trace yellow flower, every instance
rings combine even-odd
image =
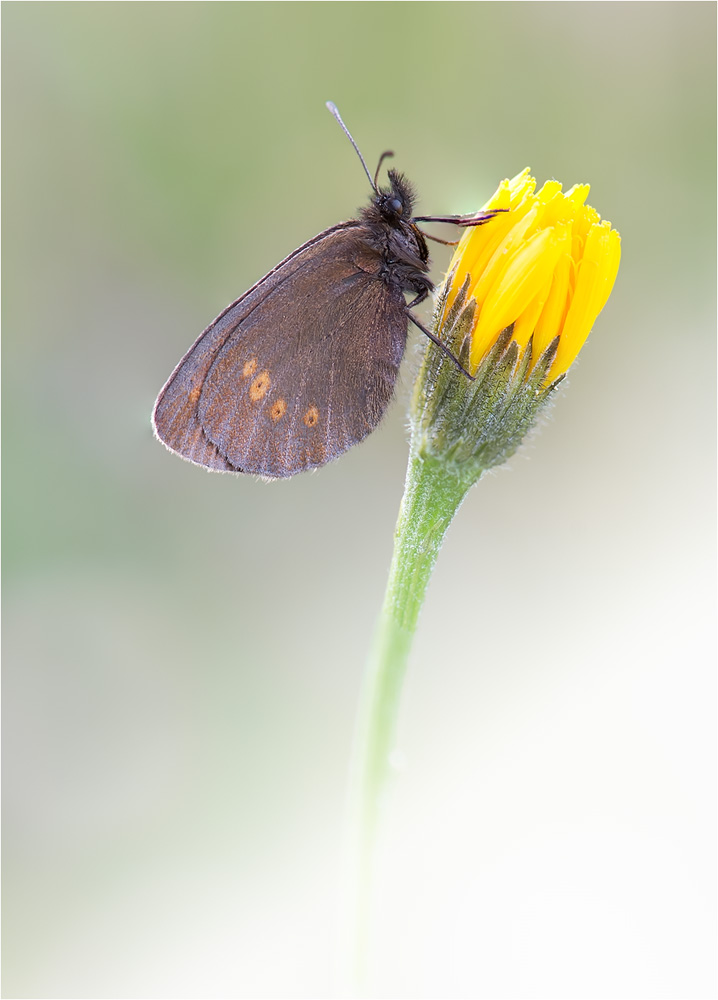
[[[522,353],[532,336],[532,362],[536,361],[556,337],[560,337],[556,355],[543,384],[551,384],[572,365],[612,290],[620,260],[620,235],[585,202],[590,186],[576,185],[564,194],[558,181],[549,181],[536,193],[536,182],[527,168],[511,180],[504,180],[483,209],[503,209],[488,223],[467,229],[458,246],[450,267],[451,281],[444,309],[444,317],[468,276],[467,299],[476,301],[476,318],[471,335],[469,366],[474,372],[501,332],[513,324],[512,338]]]

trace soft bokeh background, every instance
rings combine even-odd
[[[400,741],[405,758],[389,814],[373,988],[378,997],[713,997],[715,857],[714,523],[715,5],[707,3],[456,3],[28,4],[3,5],[5,590],[4,683],[4,995],[14,997],[333,997],[339,991],[333,972],[343,798],[351,734],[365,651],[382,594],[406,460],[405,411],[418,348],[414,334],[397,402],[380,430],[362,446],[319,473],[276,485],[210,474],[174,458],[153,440],[148,420],[154,397],[181,354],[215,314],[304,239],[354,212],[369,192],[357,159],[323,104],[335,100],[371,165],[387,146],[419,188],[423,211],[474,211],[503,178],[530,164],[537,178],[592,182],[591,201],[622,233],[624,257],[615,292],[548,423],[516,459],[473,491],[452,528],[430,589],[403,700]],[[436,276],[449,258],[436,249]]]

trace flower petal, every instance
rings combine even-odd
[[[465,232],[452,259],[452,283],[447,296],[447,311],[468,275],[468,294],[477,304],[475,325],[471,333],[470,365],[475,369],[502,330],[512,327],[512,339],[522,350],[533,336],[532,364],[556,337],[560,338],[557,354],[547,379],[551,381],[570,368],[612,291],[620,261],[620,235],[586,202],[590,189],[588,184],[576,184],[564,193],[558,180],[547,181],[538,192],[528,167],[510,180],[504,180],[483,209],[498,208],[503,210],[488,223]]]
[[[556,264],[566,242],[566,232],[559,232],[558,227],[552,227],[536,233],[525,242],[510,261],[501,278],[491,289],[479,313],[479,317],[472,338],[470,361],[472,366],[476,367],[487,348],[500,331],[512,324],[550,279]]]

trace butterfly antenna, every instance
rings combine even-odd
[[[394,156],[394,151],[386,151],[381,154],[381,156],[375,172],[373,183],[374,190],[378,192],[377,183],[379,172],[382,165],[385,159],[390,158]]]
[[[333,102],[327,100],[326,106],[331,113],[335,118],[353,146],[362,164],[373,190],[378,194],[375,180],[373,180],[366,163],[354,139],[343,121],[337,108]]]

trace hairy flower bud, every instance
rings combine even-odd
[[[504,180],[483,210],[500,210],[490,222],[466,230],[459,243],[437,303],[433,330],[476,378],[473,382],[459,375],[450,358],[429,342],[415,391],[413,407],[415,448],[444,459],[461,478],[477,478],[483,470],[501,463],[514,452],[581,349],[614,284],[620,260],[620,235],[586,203],[589,185],[576,185],[564,194],[558,181],[549,181],[535,194],[536,183],[527,169],[511,180]]]

